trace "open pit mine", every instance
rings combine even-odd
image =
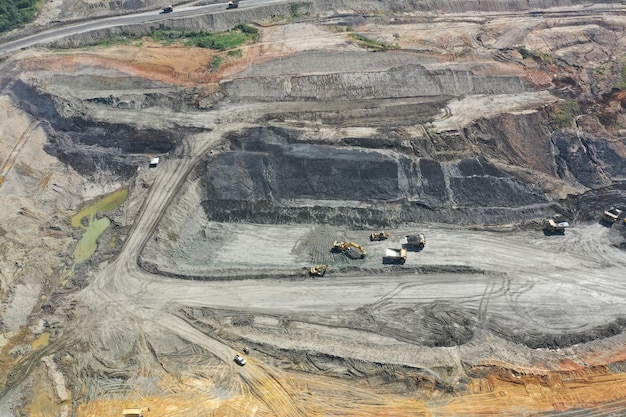
[[[42,3],[35,22],[0,37],[0,416],[84,417],[325,416],[619,416],[626,408],[626,5],[616,2],[566,0],[422,1],[269,0],[211,1],[170,5],[152,1],[55,0]]]

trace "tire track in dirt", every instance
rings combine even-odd
[[[27,127],[9,153],[7,157],[4,161],[0,167],[0,187],[2,187],[6,177],[10,172],[19,156],[22,149],[25,145],[29,138],[31,133],[39,123],[38,121],[34,121]]]

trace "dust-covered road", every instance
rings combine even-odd
[[[399,269],[383,268],[382,257],[387,247],[399,247],[402,237],[416,229],[390,230],[393,238],[380,242],[367,242],[368,231],[336,230],[331,234],[315,225],[283,226],[242,224],[231,227],[226,240],[214,257],[245,278],[234,281],[188,281],[148,274],[137,266],[138,257],[187,175],[199,160],[222,136],[224,129],[217,130],[188,138],[177,154],[161,165],[149,196],[119,257],[99,273],[94,283],[83,292],[83,299],[94,311],[111,304],[120,306],[120,313],[151,320],[190,341],[200,343],[201,333],[177,319],[167,317],[182,307],[198,307],[245,312],[264,316],[313,315],[334,321],[346,314],[365,307],[381,319],[393,321],[398,310],[416,311],[434,303],[445,302],[468,313],[478,324],[503,333],[514,327],[520,333],[556,335],[590,330],[619,318],[626,306],[626,286],[623,280],[626,254],[608,243],[609,229],[597,224],[577,224],[563,236],[544,236],[541,231],[496,232],[468,230],[447,225],[431,224],[420,226],[419,231],[427,236],[428,244],[422,252],[409,252],[408,262]],[[314,241],[331,265],[330,273],[324,279],[310,279],[300,272],[310,261],[294,255],[293,248]],[[349,263],[354,269],[333,271],[333,266],[342,266],[341,259],[330,254],[330,243],[338,236],[365,244],[369,254],[365,260]],[[236,351],[204,335],[206,346],[226,362]],[[276,279],[266,272],[274,270],[291,272],[291,277]],[[255,270],[265,271],[264,280],[255,276]],[[421,366],[418,359],[410,365]]]

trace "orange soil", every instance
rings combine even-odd
[[[209,85],[217,82],[219,78],[218,74],[209,71],[210,63],[217,52],[201,48],[191,48],[180,46],[161,46],[153,43],[146,39],[141,47],[127,46],[119,46],[79,52],[74,51],[70,54],[51,54],[23,60],[19,64],[25,71],[57,71],[63,73],[73,73],[85,67],[113,69],[130,75],[144,78],[155,81],[190,87],[201,85]]]
[[[422,401],[407,397],[380,396],[366,388],[357,388],[348,382],[317,376],[292,375],[288,390],[294,402],[310,416],[337,415],[347,416],[439,415],[509,415],[557,411],[579,408],[586,408],[626,398],[626,373],[612,373],[604,366],[584,368],[569,359],[559,363],[562,371],[534,368],[523,369],[509,364],[486,364],[493,367],[487,377],[471,379],[465,395],[449,396],[442,393],[439,398]],[[187,87],[203,86],[210,90],[216,89],[218,81],[224,74],[236,72],[253,60],[273,59],[277,51],[262,45],[244,48],[244,58],[237,62],[223,66],[217,74],[208,69],[216,52],[204,49],[175,46],[161,46],[145,41],[141,47],[123,46],[69,54],[57,54],[23,60],[19,63],[26,71],[51,70],[74,72],[85,66],[99,67],[118,70],[131,75]],[[131,399],[99,399],[79,406],[77,416],[120,416],[122,408],[138,406],[151,409],[145,416],[206,415],[209,411],[221,416],[238,415],[274,415],[262,401],[248,393],[226,398],[215,398],[204,392],[193,389],[174,392],[159,397],[138,395]],[[626,351],[609,354],[588,363],[604,363],[626,360]],[[527,71],[528,80],[537,85],[547,85],[549,76],[537,71]],[[40,184],[44,188],[49,178],[43,178]],[[515,375],[508,369],[516,369]]]
[[[611,373],[605,366],[572,371],[552,372],[541,375],[514,375],[509,369],[495,368],[484,378],[471,379],[466,395],[450,396],[443,394],[424,401],[409,396],[378,395],[364,386],[321,376],[305,375],[294,375],[280,383],[289,393],[293,402],[309,416],[341,415],[346,416],[411,416],[520,415],[594,407],[626,398],[626,373]],[[192,388],[193,393],[180,389],[176,391],[159,397],[134,395],[134,399],[100,399],[80,406],[77,415],[83,417],[96,416],[100,417],[119,416],[123,407],[143,407],[150,410],[145,416],[177,416],[183,413],[187,416],[221,415],[272,416],[281,410],[271,410],[259,399],[248,393],[237,395],[227,398],[215,398]]]

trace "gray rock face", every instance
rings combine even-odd
[[[388,71],[372,72],[356,72],[320,75],[263,77],[251,79],[241,79],[223,83],[223,86],[232,96],[262,98],[267,101],[296,99],[301,100],[313,99],[320,100],[347,100],[398,97],[425,97],[458,96],[466,94],[499,94],[521,92],[528,89],[518,77],[477,77],[469,71],[451,70],[429,71],[419,65],[405,65]]]
[[[17,103],[36,118],[45,122],[44,127],[48,130],[49,140],[45,150],[73,168],[82,175],[89,176],[106,172],[118,179],[127,180],[134,175],[138,166],[145,163],[145,153],[167,153],[174,149],[183,132],[171,132],[148,129],[140,129],[124,124],[98,122],[68,113],[71,115],[63,115],[65,105],[71,107],[75,104],[60,97],[44,93],[18,80],[11,85],[10,91]]]
[[[588,187],[593,188],[609,185],[614,181],[626,180],[626,159],[618,154],[614,149],[610,148],[605,140],[561,132],[556,132],[552,139],[557,154],[556,159],[559,177],[566,179],[573,179]],[[626,140],[622,141],[626,144]]]
[[[421,215],[427,210],[433,218],[439,210],[451,212],[458,208],[471,207],[478,213],[483,209],[494,209],[502,212],[522,206],[547,205],[548,199],[540,188],[523,182],[480,158],[466,158],[458,161],[441,163],[432,159],[411,157],[397,153],[322,145],[290,143],[289,137],[260,127],[244,133],[246,140],[234,140],[230,151],[218,155],[197,168],[197,175],[201,177],[206,191],[205,209],[209,218],[216,220],[245,220],[255,222],[287,222],[310,221],[331,222],[336,213],[345,213],[345,201],[354,202],[352,209],[360,213],[354,221],[386,223]],[[391,208],[399,203],[405,205],[400,212]]]

